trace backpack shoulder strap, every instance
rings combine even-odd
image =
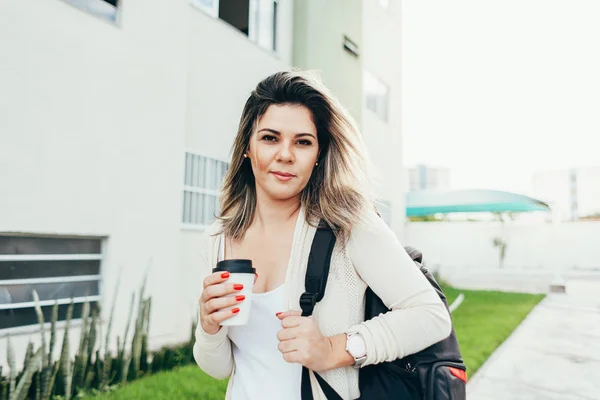
[[[315,305],[324,297],[329,272],[331,259],[336,240],[335,234],[326,222],[322,220],[317,228],[311,247],[310,251],[305,279],[305,291],[300,298],[300,305],[302,309],[302,316],[308,316],[312,315]],[[301,391],[301,400],[314,400],[310,378],[310,372],[304,365],[302,368]],[[342,400],[342,398],[319,374],[314,373],[316,379],[323,392],[328,400]]]
[[[302,311],[302,316],[311,316],[316,303],[322,300],[325,292],[330,266],[331,258],[336,240],[335,234],[326,222],[322,220],[317,228],[311,247],[310,251],[305,279],[305,291],[300,298],[300,304]]]

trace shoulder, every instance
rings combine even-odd
[[[394,233],[379,215],[373,210],[364,210],[353,226],[349,238],[349,244],[363,241],[366,239],[371,239],[382,236],[394,235]]]
[[[353,263],[359,263],[369,259],[372,260],[382,257],[387,257],[398,252],[402,246],[396,235],[380,216],[373,210],[369,210],[364,212],[354,225],[351,232],[345,247],[345,250]]]
[[[201,235],[201,246],[205,249],[209,248],[213,242],[217,239],[222,230],[222,226],[221,222],[217,219],[205,228]]]

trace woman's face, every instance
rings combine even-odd
[[[291,105],[271,105],[259,120],[256,131],[252,135],[247,153],[252,165],[258,195],[265,195],[272,200],[286,200],[299,196],[309,181],[319,153],[319,148],[316,128],[312,120],[311,112],[305,106]]]

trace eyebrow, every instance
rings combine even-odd
[[[259,133],[263,131],[267,131],[276,135],[280,135],[282,134],[278,131],[270,128],[264,128],[258,131],[258,133]],[[316,140],[316,136],[310,133],[298,133],[294,136],[296,137],[300,137],[309,136]]]

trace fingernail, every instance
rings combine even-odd
[[[230,275],[230,273],[229,272],[225,272],[221,274],[221,278],[223,278],[224,279],[229,277]]]
[[[235,308],[231,310],[233,314],[235,314],[239,312],[240,310],[239,308]]]
[[[276,316],[280,316],[278,315],[282,314],[282,312],[278,312],[277,314],[276,312]]]
[[[243,288],[243,284],[235,284],[234,286],[234,290],[242,290]]]
[[[241,296],[236,296],[236,301],[243,301],[245,299],[245,295],[239,295]]]

